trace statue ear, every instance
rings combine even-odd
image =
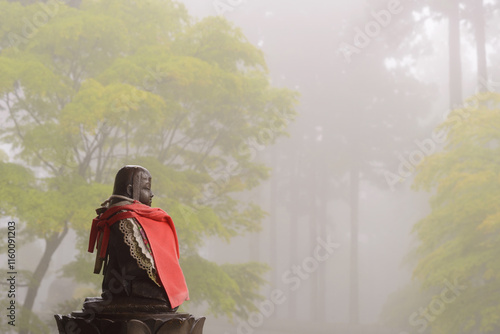
[[[131,198],[135,198],[133,196],[133,188],[132,184],[128,184],[126,189],[127,193],[127,197]]]

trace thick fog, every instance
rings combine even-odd
[[[187,302],[182,311],[201,316],[207,314],[204,334],[347,333],[494,333],[500,328],[497,315],[500,306],[497,282],[499,278],[497,233],[499,168],[495,167],[500,128],[496,128],[500,83],[499,21],[500,4],[497,0],[431,1],[380,0],[374,1],[302,0],[179,0],[196,22],[210,16],[221,16],[240,29],[249,42],[263,52],[271,86],[298,92],[297,115],[286,121],[288,136],[280,136],[272,145],[255,145],[253,162],[269,166],[269,176],[256,187],[233,195],[241,202],[258,204],[266,213],[263,219],[255,218],[260,230],[231,238],[227,242],[209,235],[199,250],[201,257],[217,264],[259,262],[269,266],[263,275],[265,281],[259,289],[261,299],[253,301],[256,308],[244,318],[212,314],[208,303]],[[95,292],[89,284],[62,277],[61,267],[78,257],[81,240],[71,228],[51,259],[47,273],[40,285],[33,309],[47,325],[40,334],[56,329],[51,315],[69,313],[73,309],[61,310],[62,301]],[[26,235],[22,245],[18,245],[18,267],[34,271],[46,243]],[[14,163],[21,147],[4,140],[1,147]],[[20,305],[26,296],[26,282],[19,282],[17,300]],[[6,126],[14,125],[8,117],[5,96],[2,105]],[[475,241],[467,239],[469,231],[486,231]],[[474,138],[489,152],[466,146]],[[32,167],[38,175],[44,175],[43,162]],[[493,107],[476,120],[474,112],[484,111],[483,105]],[[450,175],[469,181],[463,183],[445,179]],[[18,218],[10,213],[2,218],[2,223]],[[479,308],[484,297],[489,296],[486,307]],[[476,201],[492,204],[478,209]],[[444,152],[459,152],[446,159]],[[8,263],[3,250],[1,262]],[[472,166],[456,167],[470,161]],[[470,222],[471,230],[461,228]],[[65,305],[74,308],[78,301]],[[449,248],[447,241],[457,239]]]
[[[411,228],[429,213],[429,193],[410,189],[421,152],[426,156],[440,150],[430,145],[431,132],[461,101],[450,102],[448,24],[446,14],[424,2],[386,1],[254,1],[201,3],[187,0],[185,5],[198,16],[212,15],[215,9],[242,29],[251,42],[259,46],[265,53],[273,84],[293,88],[300,92],[299,116],[291,126],[291,137],[282,139],[274,146],[259,153],[259,157],[273,168],[271,179],[252,194],[252,198],[262,203],[269,213],[261,233],[218,248],[215,242],[206,252],[222,261],[235,261],[239,258],[268,262],[272,267],[265,296],[270,299],[274,288],[285,292],[284,304],[275,305],[274,312],[259,326],[232,325],[224,328],[244,332],[249,328],[257,333],[294,332],[294,327],[306,324],[319,332],[342,333],[364,327],[363,333],[403,333],[387,323],[390,311],[383,311],[390,295],[414,285],[414,292],[407,294],[406,299],[422,294],[411,276],[417,260],[414,253],[418,243]],[[489,79],[478,79],[474,18],[465,12],[475,5],[473,0],[460,5],[465,11],[461,15],[462,95],[466,98],[485,88],[497,91],[498,40],[494,35],[498,3],[485,1],[484,6],[495,10],[484,13]],[[351,273],[353,196],[350,184],[351,163],[359,158],[374,169],[360,171],[357,208],[358,238],[358,315],[352,315],[353,278]],[[413,301],[413,309],[401,304],[400,324],[411,333],[428,331],[431,326],[421,325],[429,320],[419,312],[429,306],[430,298]],[[321,241],[332,240],[337,248],[326,259],[316,264],[310,259]],[[387,170],[399,176],[397,182],[390,178]],[[381,101],[375,107],[368,98]],[[260,323],[256,315],[250,324]],[[452,6],[452,0],[443,6]]]

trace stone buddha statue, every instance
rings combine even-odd
[[[88,250],[92,253],[97,243],[96,263],[93,273],[99,273],[103,269],[102,298],[107,302],[107,307],[116,307],[134,304],[159,307],[165,311],[175,311],[182,302],[188,299],[188,292],[182,271],[179,265],[179,250],[176,232],[173,222],[169,215],[161,209],[151,207],[153,195],[151,188],[152,177],[148,170],[140,166],[125,166],[119,170],[116,176],[112,195],[96,211],[98,215],[93,222]]]
[[[103,272],[102,296],[85,298],[82,311],[75,311],[68,315],[55,315],[59,333],[66,334],[74,333],[89,334],[202,334],[205,317],[196,318],[189,313],[176,313],[179,306],[189,298],[188,291],[182,270],[179,264],[179,248],[176,231],[171,217],[163,210],[151,207],[153,195],[151,188],[152,177],[148,170],[140,166],[125,166],[119,170],[116,176],[112,195],[96,211],[98,216],[93,220],[89,241],[89,253],[97,250],[94,273]]]

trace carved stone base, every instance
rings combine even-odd
[[[100,298],[88,298],[84,304],[84,309],[80,312],[73,312],[69,315],[64,316],[60,315],[55,315],[59,333],[62,334],[202,334],[205,317],[198,318],[186,313],[165,312],[157,313],[158,309],[154,307],[149,307],[145,313],[144,305],[129,306],[128,308],[121,307],[106,307],[105,309],[95,308],[100,301]]]

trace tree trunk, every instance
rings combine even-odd
[[[298,209],[300,206],[299,200],[300,186],[299,182],[300,172],[300,152],[298,152],[299,148],[293,154],[292,170],[291,177],[292,175],[291,185],[290,208],[289,212],[291,216],[290,219],[290,254],[291,264],[298,260],[299,256],[298,249],[299,242],[298,241],[298,222],[299,214]],[[297,292],[290,293],[289,312],[289,318],[293,319],[297,319],[297,311],[298,303]]]
[[[269,251],[270,259],[270,264],[272,269],[271,286],[273,289],[278,287],[278,250],[277,244],[278,240],[277,203],[277,188],[279,172],[278,160],[276,156],[278,154],[278,150],[275,148],[271,148],[271,164],[273,169],[273,173],[270,180],[270,207],[269,211],[270,215],[270,247]],[[273,312],[273,317],[276,317],[276,312]]]
[[[473,22],[475,34],[476,43],[477,65],[478,87],[478,92],[486,92],[488,89],[488,76],[487,69],[486,46],[485,26],[484,11],[483,0],[474,0],[473,7]]]
[[[452,0],[450,4],[448,16],[449,18],[449,77],[450,109],[452,110],[458,107],[462,104],[462,79],[461,60],[460,37],[460,29],[459,0]]]
[[[313,159],[314,162],[309,170],[312,172],[311,183],[311,189],[309,195],[310,201],[309,217],[311,217],[309,224],[310,226],[310,245],[309,249],[313,250],[317,242],[317,238],[319,235],[319,209],[317,205],[317,200],[320,195],[318,193],[318,172],[319,166],[316,160],[316,152],[315,153]],[[316,323],[319,319],[319,309],[321,308],[320,301],[320,295],[324,292],[319,289],[319,267],[325,264],[320,262],[318,265],[318,269],[310,273],[311,276],[309,284],[310,288],[310,301],[311,319]]]
[[[350,214],[351,224],[350,257],[350,291],[349,314],[349,323],[354,325],[359,324],[359,284],[358,261],[358,220],[359,198],[359,176],[360,178],[359,163],[354,160],[350,175]],[[352,152],[355,156],[356,151]]]
[[[59,246],[69,230],[66,224],[64,228],[61,233],[54,233],[48,238],[46,242],[46,246],[43,254],[34,272],[33,273],[33,277],[28,289],[23,306],[24,309],[28,311],[23,321],[28,327],[31,321],[31,314],[38,291],[41,283],[47,271],[50,264],[51,259],[54,253]],[[21,329],[18,334],[28,334],[31,332],[27,329]]]
[[[328,191],[328,165],[325,163],[320,163],[319,166],[320,171],[319,174],[319,183],[318,196],[319,200],[318,205],[319,233],[319,237],[324,238],[328,237],[327,233],[328,217],[327,213]],[[318,272],[318,285],[319,293],[317,302],[319,306],[318,316],[319,322],[327,322],[328,320],[326,311],[327,295],[327,262],[321,263]]]

